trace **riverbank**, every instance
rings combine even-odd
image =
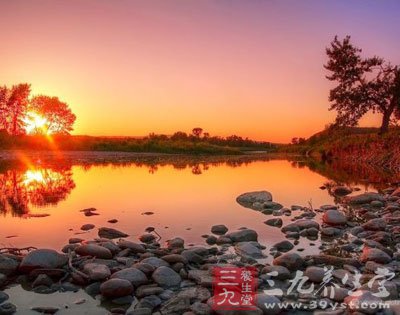
[[[366,314],[391,314],[388,309],[377,311],[376,307],[397,310],[399,297],[400,245],[400,189],[395,187],[390,187],[378,193],[366,193],[346,196],[352,192],[352,187],[327,187],[337,198],[339,204],[322,206],[316,210],[310,205],[284,208],[267,192],[246,193],[237,198],[237,202],[248,210],[265,213],[267,226],[283,233],[284,239],[268,248],[258,242],[258,232],[247,228],[231,231],[221,223],[212,227],[204,234],[204,246],[192,246],[179,237],[168,240],[160,240],[157,231],[149,226],[136,242],[127,239],[129,233],[112,228],[112,220],[109,226],[98,228],[98,238],[91,240],[71,238],[61,251],[28,248],[22,249],[2,248],[0,258],[0,285],[4,291],[0,296],[0,314],[12,314],[19,306],[12,304],[17,297],[7,296],[7,287],[22,284],[26,290],[42,294],[85,290],[89,296],[97,296],[112,314],[226,314],[226,311],[213,311],[212,269],[217,266],[252,267],[256,269],[257,285],[257,301],[253,309],[244,314],[278,314],[282,312],[296,314],[297,310],[288,305],[281,310],[281,302],[298,303],[303,311],[336,307],[336,315],[349,311],[359,311]],[[49,299],[44,305],[31,305],[38,312],[54,313],[64,310],[68,305],[56,305]],[[299,247],[299,240],[306,240],[310,247],[318,246],[319,254],[307,254],[307,248]],[[299,286],[289,289],[299,275],[299,271],[308,278]],[[84,311],[86,301],[80,300],[74,302]],[[281,217],[288,216],[293,222],[283,225]],[[95,213],[96,209],[85,209],[82,213]],[[81,229],[94,229],[93,225],[88,224]],[[328,268],[333,267],[327,279]],[[267,310],[265,303],[273,306]]]
[[[341,128],[329,128],[310,137],[297,142],[291,145],[286,145],[278,147],[278,151],[282,152],[302,154],[313,158],[317,160],[328,161],[337,160],[349,163],[361,163],[366,165],[370,165],[398,172],[400,169],[400,128],[393,128],[387,133],[383,135],[379,135],[379,130],[376,128],[349,128],[343,127]]]

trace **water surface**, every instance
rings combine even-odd
[[[210,233],[211,225],[224,224],[232,231],[244,226],[257,230],[261,244],[268,245],[282,239],[279,229],[268,226],[262,223],[271,217],[239,205],[235,200],[238,195],[248,191],[267,190],[272,193],[274,200],[286,206],[297,205],[318,207],[324,204],[332,204],[335,199],[319,187],[331,179],[312,170],[304,164],[283,159],[271,159],[261,156],[216,158],[125,155],[115,155],[104,153],[81,154],[77,153],[60,157],[37,154],[18,154],[17,162],[9,157],[3,159],[0,175],[1,198],[0,203],[0,243],[5,246],[21,247],[30,246],[61,249],[71,237],[90,239],[97,236],[97,228],[104,226],[116,228],[130,235],[130,239],[136,240],[148,226],[154,226],[164,240],[178,236],[184,238],[188,244],[205,245],[202,235]],[[79,210],[94,207],[100,215],[87,217]],[[88,223],[94,224],[96,228],[88,232],[81,231],[81,226]],[[368,185],[360,183],[359,188],[367,191]],[[118,224],[107,223],[111,219],[118,219]],[[283,217],[286,222],[290,221],[290,217]]]

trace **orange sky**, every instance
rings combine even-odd
[[[106,135],[145,135],[152,132],[169,134],[178,130],[188,131],[199,126],[214,135],[236,134],[261,140],[288,141],[294,136],[308,136],[321,129],[334,118],[334,113],[327,112],[328,104],[327,98],[330,84],[324,77],[325,73],[322,65],[325,61],[324,49],[336,33],[341,36],[350,34],[358,45],[364,48],[365,54],[378,54],[396,63],[400,63],[400,31],[398,20],[400,13],[400,1],[308,1],[212,0],[194,1],[181,0],[139,1],[74,0],[64,1],[40,0],[24,1],[0,1],[0,84],[31,83],[34,95],[40,93],[58,96],[69,104],[78,117],[74,134]],[[366,119],[365,124],[372,124],[377,119]]]

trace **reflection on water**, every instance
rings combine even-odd
[[[374,187],[379,187],[385,181],[391,181],[396,177],[382,177],[382,181],[377,183],[376,172],[349,168],[341,169],[335,164],[317,164],[308,160],[273,158],[269,156],[252,155],[229,157],[196,157],[161,155],[137,155],[109,153],[66,153],[61,157],[43,153],[19,158],[4,158],[0,163],[0,213],[0,243],[18,247],[33,246],[60,249],[70,237],[83,233],[82,238],[89,239],[97,236],[97,229],[85,233],[79,228],[84,224],[91,223],[98,227],[105,226],[117,228],[129,234],[131,239],[136,240],[148,226],[154,226],[164,239],[181,235],[189,243],[205,245],[202,235],[210,232],[210,227],[215,224],[225,224],[232,230],[245,226],[258,231],[260,242],[266,245],[282,239],[276,228],[266,226],[263,222],[270,217],[259,212],[246,209],[236,203],[235,198],[244,191],[267,190],[273,194],[274,200],[288,207],[295,204],[306,206],[311,203],[314,207],[335,202],[328,190],[320,190],[319,187],[331,181],[359,186],[363,190],[370,189],[368,176],[374,176]],[[100,215],[87,218],[79,210],[91,207],[97,208]],[[117,219],[118,223],[114,225],[107,222],[111,219]],[[290,222],[290,217],[283,217],[284,224]],[[144,212],[155,212],[150,216],[143,216]],[[20,217],[30,219],[21,221]]]
[[[42,207],[50,205],[55,205],[60,201],[66,199],[68,195],[75,186],[72,176],[71,168],[65,169],[35,168],[36,169],[18,170],[8,170],[0,175],[0,212],[5,213],[10,213],[17,216],[23,216],[29,214],[31,206]]]

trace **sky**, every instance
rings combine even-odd
[[[328,96],[332,83],[325,78],[327,73],[323,66],[326,61],[325,49],[335,35],[351,35],[355,44],[363,49],[364,56],[379,55],[396,64],[400,64],[400,1],[342,0],[329,1],[301,0],[140,0],[30,0],[0,0],[0,85],[10,85],[22,82],[32,83],[32,93],[56,96],[68,103],[77,117],[74,134],[117,136],[144,136],[151,132],[169,134],[179,130],[189,132],[195,127],[201,127],[212,135],[225,136],[235,134],[259,140],[287,142],[293,137],[308,137],[334,120],[335,112],[328,112]],[[381,117],[370,116],[362,121],[362,125],[376,125]]]

